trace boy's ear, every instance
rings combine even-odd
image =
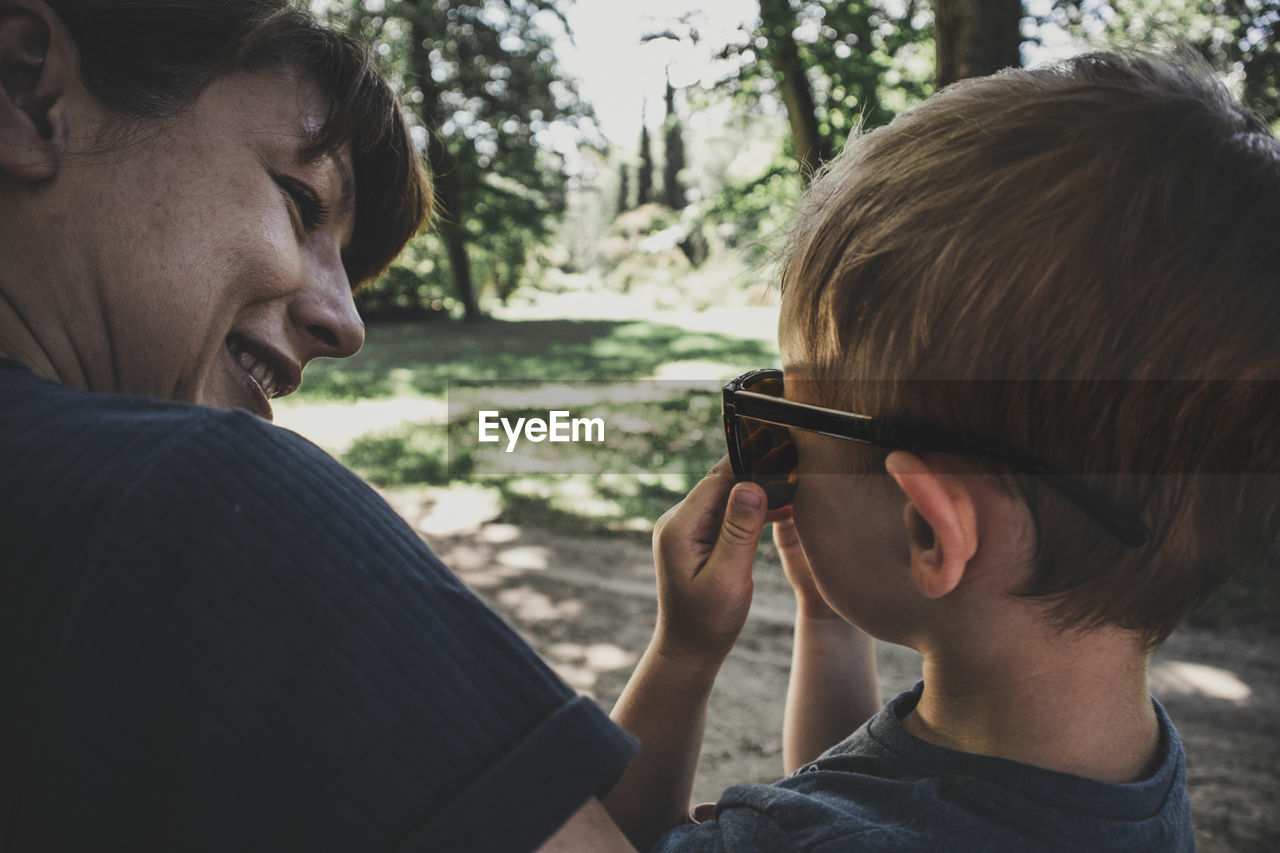
[[[977,518],[972,496],[963,483],[948,475],[931,470],[921,457],[897,450],[886,459],[886,469],[908,498],[904,519],[910,552],[912,582],[922,594],[933,599],[941,598],[955,589],[963,578],[968,563],[977,552],[978,544]]]
[[[58,141],[65,135],[63,101],[70,85],[78,76],[74,47],[69,34],[56,15],[43,0],[0,0],[0,172],[21,182],[41,182],[53,177],[58,167]]]

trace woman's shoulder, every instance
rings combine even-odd
[[[170,444],[180,444],[189,452],[194,446],[206,445],[216,450],[233,436],[252,436],[253,442],[327,458],[325,453],[301,437],[245,412],[170,401],[141,395],[88,392],[37,376],[12,359],[0,359],[0,455],[29,455],[39,459],[77,455],[83,458],[101,454],[103,464],[127,467],[142,459],[163,454]]]
[[[278,515],[315,515],[325,506],[332,512],[354,504],[381,504],[375,492],[317,446],[298,435],[251,414],[132,395],[87,392],[38,377],[26,370],[0,370],[0,469],[6,470],[6,489],[0,500],[39,525],[107,523],[120,506],[156,499],[201,513],[221,506],[233,514],[243,494],[275,495]]]

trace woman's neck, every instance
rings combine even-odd
[[[75,253],[69,250],[57,258],[46,248],[47,244],[60,245],[56,235],[40,241],[28,233],[4,234],[5,223],[0,222],[0,258],[10,249],[10,266],[0,272],[0,354],[21,361],[37,375],[75,387],[91,390],[111,390],[112,376],[109,359],[102,358],[105,325],[100,306],[91,291],[78,292],[66,287],[66,282],[82,280],[88,272],[76,264]]]

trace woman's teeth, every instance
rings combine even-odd
[[[270,399],[280,390],[281,385],[274,372],[268,365],[234,343],[229,343],[228,346],[234,356],[240,364],[254,379],[258,383],[266,397]]]

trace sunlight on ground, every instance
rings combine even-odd
[[[1186,695],[1200,695],[1233,702],[1238,705],[1247,705],[1252,694],[1252,689],[1231,672],[1217,667],[1180,661],[1167,661],[1152,666],[1149,678],[1153,693],[1174,693]]]
[[[497,381],[452,383],[447,391],[450,397],[449,415],[470,414],[478,408],[514,409],[543,408],[577,408],[604,403],[620,404],[667,401],[678,391],[718,394],[723,386],[717,378],[733,367],[720,362],[704,361],[668,362],[659,366],[652,378],[603,381],[586,379],[569,381],[514,380],[507,382]],[[675,374],[671,376],[660,375],[667,372]]]
[[[575,619],[582,613],[583,602],[577,598],[554,600],[546,594],[527,586],[521,586],[502,590],[496,595],[499,602],[519,623],[546,622]]]
[[[414,396],[366,399],[354,404],[346,401],[312,402],[282,400],[275,404],[275,424],[293,431],[310,440],[332,454],[339,455],[349,450],[354,441],[364,435],[408,423],[422,424],[443,423],[447,420],[448,408],[443,398]]]
[[[669,362],[659,366],[654,373],[654,378],[660,380],[713,380],[726,381],[755,367],[720,362],[697,360]]]
[[[551,665],[562,678],[575,689],[588,694],[597,682],[601,673],[619,670],[630,670],[638,660],[638,655],[611,643],[583,644],[564,642],[554,644],[547,650]]]
[[[415,526],[419,532],[427,536],[447,536],[477,531],[485,523],[498,517],[501,512],[500,496],[496,489],[476,486],[455,486],[446,490],[437,490],[442,497],[417,520]]]
[[[491,544],[503,544],[513,542],[519,538],[521,531],[516,524],[492,523],[484,526],[480,534],[481,540]]]
[[[522,570],[543,570],[548,567],[550,552],[548,548],[537,546],[512,546],[499,551],[496,559],[501,565]]]
[[[709,332],[776,343],[779,301],[773,291],[768,291],[752,304],[711,307],[704,310],[674,310],[655,307],[636,295],[596,291],[590,293],[538,294],[536,302],[494,308],[493,316],[507,320],[569,319],[595,319],[648,322],[674,325],[693,332]]]
[[[598,495],[595,484],[599,478],[580,477],[562,478],[551,480],[536,476],[530,476],[511,482],[511,492],[546,501],[548,506],[571,507],[575,514],[585,517],[610,518],[624,518],[626,513],[618,501]]]

